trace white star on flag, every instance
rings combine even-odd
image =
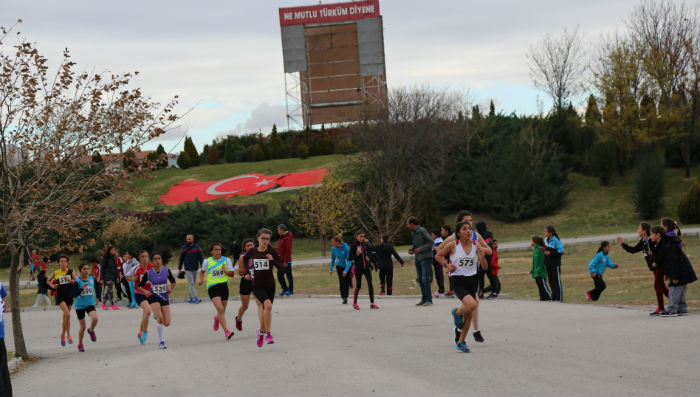
[[[268,185],[271,181],[266,179],[264,179],[261,181],[254,184],[257,186]]]

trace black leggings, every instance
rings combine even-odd
[[[489,286],[483,289],[484,294],[485,292],[491,292],[495,294],[500,294],[501,286],[500,281],[497,275],[493,274],[489,271],[485,274],[488,276],[490,284]]]
[[[344,277],[343,274],[344,268],[336,267],[337,272],[339,281],[339,288],[341,297],[344,301],[348,298],[350,282],[352,277],[351,273],[349,271]]]
[[[355,265],[355,277],[356,285],[354,291],[354,303],[357,304],[358,293],[361,288],[362,276],[364,275],[367,281],[370,299],[370,303],[374,303],[374,294],[372,282],[372,275],[371,270],[368,266],[363,269]]]
[[[388,295],[392,295],[393,273],[393,266],[385,269],[380,269],[379,272],[381,291],[385,293],[385,285],[386,287],[386,292]]]
[[[600,275],[595,275],[597,277],[593,278],[594,284],[594,288],[588,291],[588,292],[590,296],[593,301],[597,301],[599,298],[601,294],[606,288],[606,284],[603,280],[602,276]]]

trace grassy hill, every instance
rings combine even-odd
[[[499,241],[527,240],[532,233],[541,235],[545,226],[549,224],[554,225],[561,236],[566,237],[635,231],[640,220],[634,209],[633,200],[635,173],[631,172],[625,176],[612,178],[610,186],[601,186],[597,178],[574,173],[570,177],[575,186],[569,194],[565,205],[552,214],[525,221],[508,223],[496,220],[487,214],[475,212],[473,219],[486,221],[490,229]],[[123,191],[105,200],[105,204],[119,209],[149,210],[154,208],[161,195],[167,192],[171,186],[185,179],[197,179],[203,181],[212,181],[247,173],[258,173],[275,174],[319,168],[334,169],[341,166],[345,156],[339,155],[313,157],[303,160],[297,158],[265,161],[201,166],[188,169],[168,169],[156,171],[147,179],[137,179],[133,181],[136,192]],[[660,216],[677,217],[677,206],[681,198],[700,174],[697,168],[693,168],[691,178],[686,179],[682,169],[666,169],[664,207],[660,212]],[[272,213],[279,211],[279,203],[297,195],[298,191],[277,192],[241,197],[234,197],[224,202],[233,204],[267,204]],[[317,242],[306,244],[311,252],[298,252],[303,256],[317,256]],[[454,214],[445,214],[445,223],[454,224]],[[650,219],[651,223],[658,224],[659,219]]]
[[[345,156],[341,155],[313,156],[304,160],[297,158],[274,160],[259,162],[248,162],[213,165],[202,165],[184,170],[177,168],[166,169],[155,171],[146,178],[139,178],[132,181],[137,192],[126,191],[113,195],[104,201],[105,205],[120,209],[141,210],[152,210],[158,202],[161,196],[167,192],[172,186],[186,179],[196,179],[200,181],[214,181],[249,173],[260,173],[271,175],[321,168],[333,168],[339,165]],[[277,193],[273,192],[250,196],[234,197],[223,202],[230,204],[267,204],[271,212],[279,211],[279,203],[298,194],[295,190]],[[220,199],[214,202],[222,202]]]

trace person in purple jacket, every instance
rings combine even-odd
[[[166,349],[164,337],[164,327],[170,326],[171,318],[171,313],[169,305],[169,296],[176,284],[176,280],[169,268],[163,266],[163,261],[161,253],[152,253],[153,268],[147,271],[142,277],[137,289],[146,296],[158,323],[156,327],[159,339],[159,349]],[[150,291],[143,289],[149,281],[151,285]]]

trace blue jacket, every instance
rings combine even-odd
[[[333,272],[333,267],[334,265],[339,268],[344,267],[343,272],[347,273],[352,266],[352,262],[348,260],[349,252],[349,246],[343,241],[341,247],[337,247],[333,246],[331,249],[332,256],[331,261],[329,268],[329,272]]]
[[[202,251],[198,243],[194,242],[192,246],[190,246],[186,243],[181,247],[179,261],[178,266],[178,270],[182,270],[183,264],[185,269],[189,271],[195,271],[199,270],[204,259]]]
[[[606,267],[615,268],[615,266],[610,259],[608,254],[604,254],[602,250],[593,257],[589,263],[589,274],[596,273],[596,275],[603,275],[606,269]]]

